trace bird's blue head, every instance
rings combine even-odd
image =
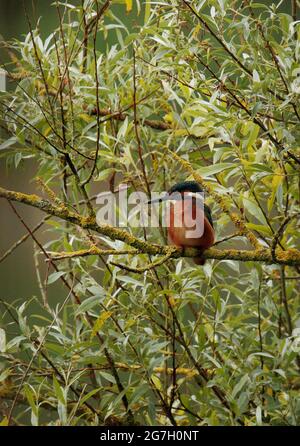
[[[182,193],[187,192],[198,193],[202,193],[203,191],[202,187],[195,181],[184,181],[176,184],[171,187],[168,193],[171,194],[177,192]]]
[[[164,197],[151,200],[147,203],[154,203],[166,201],[168,200],[170,195],[175,193],[179,193],[182,194],[186,192],[191,192],[195,194],[200,193],[198,194],[203,193],[203,190],[200,184],[195,181],[185,181],[174,184],[170,189],[169,188],[168,194]],[[213,222],[210,207],[204,203],[204,213],[207,219],[213,228]]]

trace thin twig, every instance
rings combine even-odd
[[[95,68],[94,69],[94,73],[96,89],[96,105],[98,111],[100,107],[99,94],[99,83],[98,70],[97,59],[96,44],[98,28],[98,22],[101,16],[99,16],[99,7],[98,0],[95,0],[97,11],[96,22],[94,31],[93,42],[93,48],[94,64]],[[87,178],[82,184],[83,186],[89,183],[93,176],[97,166],[98,156],[100,148],[100,116],[98,112],[97,113],[96,117],[97,123],[96,148],[95,158],[94,159],[92,168],[90,173]]]
[[[163,264],[172,257],[173,253],[174,250],[170,249],[170,252],[161,258],[143,267],[137,268],[131,267],[127,265],[121,264],[114,262],[111,261],[110,264],[111,264],[127,271],[137,273],[142,273],[155,268]]]
[[[0,263],[5,260],[8,256],[14,252],[14,250],[27,240],[30,236],[31,235],[27,232],[18,240],[4,253],[0,259]],[[51,217],[48,215],[47,215],[31,230],[33,234],[34,233],[40,228],[44,225],[43,224]]]
[[[281,288],[282,300],[285,310],[286,317],[287,323],[288,333],[291,337],[293,329],[292,321],[288,305],[287,295],[286,292],[285,273],[285,269],[283,265],[281,265],[280,268]]]

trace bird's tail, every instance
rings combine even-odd
[[[199,256],[194,258],[193,259],[193,260],[196,265],[200,265],[202,266],[204,265],[206,260],[202,257],[202,254],[204,250],[203,248],[199,248],[198,250],[199,252]]]

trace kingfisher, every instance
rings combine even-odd
[[[208,249],[214,244],[215,238],[214,226],[210,208],[203,200],[203,190],[197,181],[183,181],[172,186],[165,196],[151,200],[147,203],[149,204],[167,201],[169,204],[169,212],[167,222],[168,244],[183,248],[192,247],[199,250],[199,256],[193,259],[196,264],[200,265],[204,265],[205,261],[201,256],[204,250]]]

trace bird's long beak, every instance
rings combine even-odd
[[[167,201],[174,202],[183,200],[183,198],[187,199],[191,198],[195,198],[203,201],[203,197],[198,193],[191,192],[187,192],[184,197],[180,194],[180,193],[176,192],[171,194],[166,194],[165,196],[159,197],[148,201],[147,204],[151,204],[163,202]]]

